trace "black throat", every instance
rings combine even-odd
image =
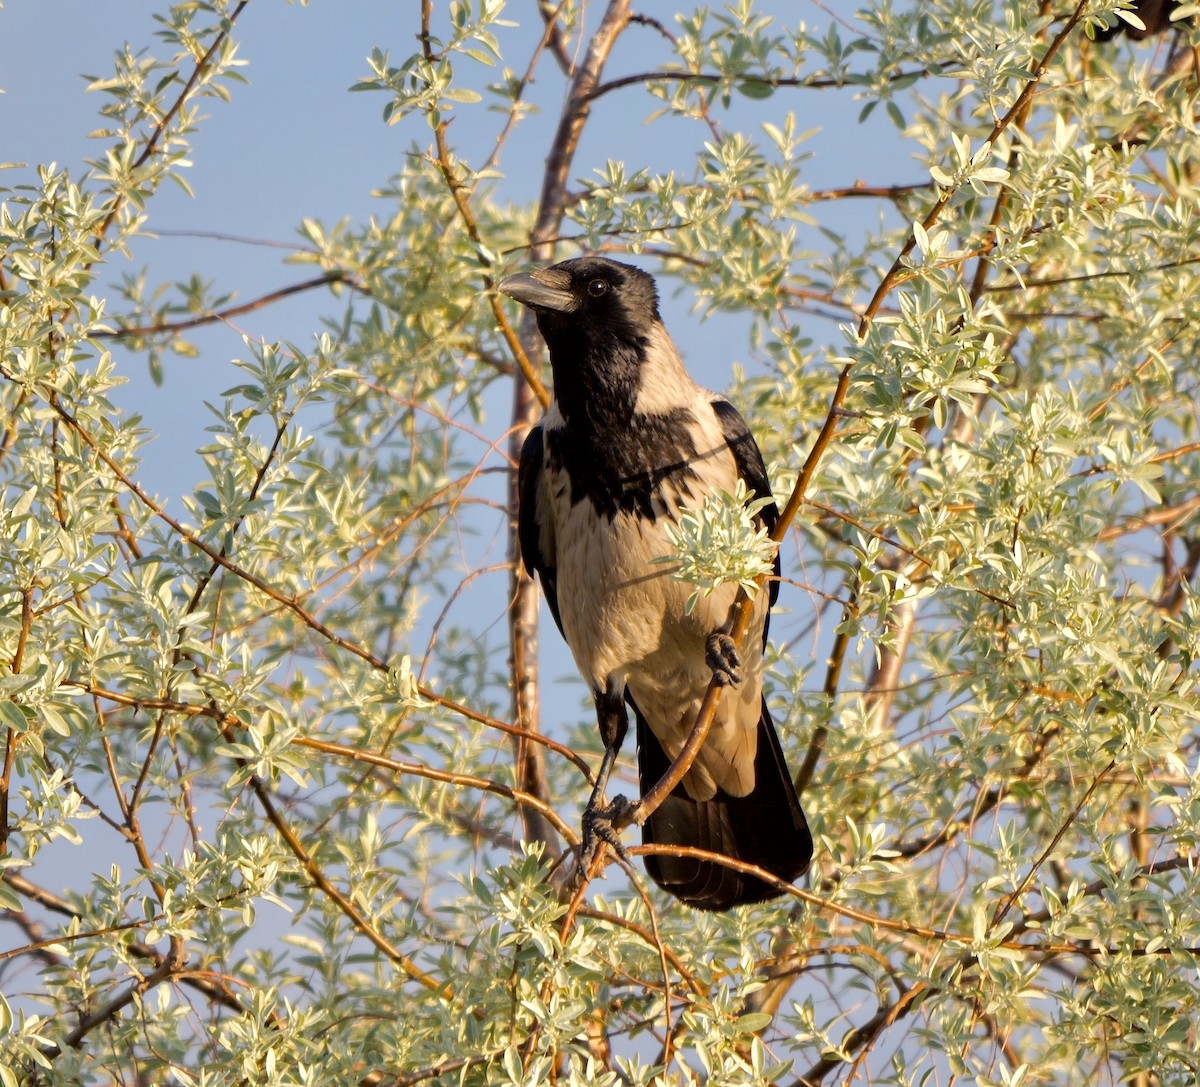
[[[548,467],[567,473],[572,504],[587,500],[610,522],[620,511],[653,521],[668,511],[660,493],[668,480],[683,491],[695,473],[692,463],[697,453],[691,429],[696,420],[689,408],[677,407],[661,413],[638,413],[636,406],[642,366],[650,341],[643,335],[617,335],[609,328],[592,335],[560,323],[551,315],[539,314],[539,325],[549,349],[554,379],[555,399],[565,424],[545,431]]]

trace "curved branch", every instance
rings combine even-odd
[[[766,77],[745,73],[733,76],[716,73],[689,72],[665,69],[649,71],[617,78],[600,85],[591,93],[590,98],[594,100],[613,91],[632,85],[654,81],[675,81],[713,84],[726,83],[754,85],[775,88],[826,89],[849,87],[861,87],[861,83],[842,78],[782,77]],[[941,73],[939,68],[928,66],[911,72],[900,72],[888,77],[885,82],[910,81]]]
[[[550,805],[536,796],[492,780],[473,775],[435,769],[418,763],[407,763],[342,745],[306,737],[297,737],[291,741],[296,746],[361,762],[397,773],[421,777],[441,783],[464,786],[492,793],[533,809],[554,825],[555,829],[573,846],[579,845],[578,836]]]
[[[225,321],[265,307],[283,299],[312,289],[335,284],[349,284],[363,290],[361,285],[351,273],[341,270],[334,270],[317,277],[270,292],[248,302],[176,322],[92,332],[91,339],[120,339],[137,338],[166,333],[174,333]]]

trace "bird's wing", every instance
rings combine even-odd
[[[711,405],[722,428],[726,443],[734,458],[739,476],[756,498],[772,498],[771,502],[760,511],[759,516],[768,531],[773,531],[780,515],[774,500],[761,452],[745,420],[733,405],[723,397],[714,394]],[[781,567],[777,551],[774,566],[774,575],[769,584],[769,601],[773,606],[778,596]],[[764,643],[767,634],[764,627]]]
[[[518,537],[522,559],[530,576],[538,575],[553,618],[561,633],[562,627],[557,597],[556,566],[552,544],[552,533],[547,532],[545,520],[548,516],[543,488],[544,466],[544,446],[543,427],[539,424],[531,429],[523,445],[518,468]]]

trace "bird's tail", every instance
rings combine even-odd
[[[754,787],[748,795],[736,798],[720,792],[711,800],[697,801],[688,796],[681,782],[643,826],[644,844],[695,847],[760,867],[789,883],[808,869],[814,846],[764,699],[759,722]],[[718,911],[775,897],[782,892],[764,881],[718,863],[663,854],[647,854],[646,869],[657,884],[684,903],[698,909]],[[671,762],[636,706],[640,783],[643,794],[661,778]]]

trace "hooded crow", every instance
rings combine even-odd
[[[539,577],[553,617],[593,693],[605,756],[584,817],[585,853],[612,814],[629,806],[622,798],[602,807],[605,785],[628,727],[627,705],[636,718],[641,792],[658,782],[687,739],[712,676],[724,685],[712,728],[689,773],[642,827],[645,844],[700,848],[755,865],[790,883],[808,868],[813,844],[761,690],[768,611],[778,592],[778,579],[755,599],[747,643],[741,655],[728,634],[737,586],[724,584],[686,609],[691,587],[673,578],[671,567],[655,561],[674,552],[667,528],[718,491],[734,492],[739,477],[757,498],[772,497],[762,456],[743,418],[727,400],[693,382],[661,320],[653,277],[634,267],[599,257],[585,257],[503,279],[498,290],[531,308],[549,350],[555,398],[525,441],[519,467],[519,540],[525,567]],[[778,895],[771,884],[715,862],[650,853],[646,867],[656,883],[687,905],[720,911]],[[773,501],[757,515],[769,529],[779,517]]]

